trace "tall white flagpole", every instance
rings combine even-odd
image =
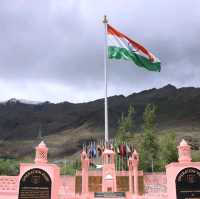
[[[104,101],[105,115],[105,148],[108,142],[109,137],[108,132],[108,109],[107,94],[107,54],[108,56],[107,49],[107,27],[108,21],[106,16],[105,14],[103,22],[105,27],[105,37],[104,52],[104,70],[105,86],[105,97]]]

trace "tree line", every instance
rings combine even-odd
[[[137,142],[137,149],[139,153],[140,157],[140,169],[146,172],[159,171],[165,171],[165,165],[171,162],[176,162],[178,157],[177,153],[177,149],[176,134],[173,132],[169,132],[162,135],[158,137],[158,132],[156,126],[157,122],[156,121],[156,106],[152,104],[148,104],[145,109],[143,113],[143,119],[142,132],[137,132],[136,129],[135,119],[136,115],[136,111],[133,105],[130,106],[126,115],[122,114],[119,122],[116,135],[116,139],[120,142],[127,142],[134,141],[134,137]]]

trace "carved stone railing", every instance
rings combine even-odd
[[[6,193],[4,192],[13,193],[17,193],[18,191],[17,180],[18,182],[18,176],[0,176],[0,193],[3,193],[1,192]]]

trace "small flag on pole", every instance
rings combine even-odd
[[[113,59],[117,59],[130,60],[134,62],[137,66],[146,68],[147,69],[151,71],[159,71],[160,73],[161,68],[161,64],[158,58],[156,58],[153,54],[140,44],[134,41],[108,24],[107,25],[107,36],[108,54],[108,58]]]

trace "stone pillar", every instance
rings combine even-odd
[[[49,184],[49,181],[51,181],[50,184],[51,189],[50,189],[51,199],[59,199],[59,192],[61,184],[60,175],[60,168],[55,164],[48,163],[47,154],[48,156],[48,149],[45,143],[43,141],[35,148],[36,150],[35,159],[35,163],[20,163],[20,171],[18,179],[19,193],[24,187],[24,182],[25,180],[27,184],[31,184],[33,183],[32,178],[35,174],[41,177],[36,179],[44,178],[43,179],[42,181],[45,181],[46,184]],[[37,195],[39,190],[34,190],[36,191],[35,193],[33,189],[33,194]],[[23,194],[22,193],[22,197],[18,197],[23,199]]]
[[[191,153],[191,148],[184,139],[180,142],[180,143],[178,147],[177,146],[178,152],[178,162],[173,162],[167,165],[166,166],[167,185],[167,191],[168,197],[169,199],[173,198],[177,198],[176,181],[181,171],[185,172],[184,171],[184,169],[190,168],[195,169],[200,169],[200,162],[192,162]],[[185,175],[188,175],[186,172]],[[188,198],[190,198],[189,195]],[[184,178],[184,173],[183,176]]]
[[[138,170],[139,160],[139,156],[136,150],[135,149],[132,155],[132,160],[133,158],[132,162],[133,166],[134,182],[134,194],[135,196],[139,196],[139,192],[138,179],[139,174]]]
[[[102,161],[103,159],[102,166],[103,164],[102,173],[102,191],[105,192],[115,192],[117,191],[116,180],[115,160],[115,152],[109,149],[105,149],[102,155]]]
[[[128,163],[129,173],[129,191],[132,195],[133,191],[133,177],[132,179],[133,175],[133,161],[132,157],[129,157]]]
[[[191,148],[184,139],[183,139],[180,144],[177,148],[178,148],[178,154],[179,156],[178,161],[181,163],[186,163],[191,162],[192,158],[191,157]]]
[[[43,141],[35,148],[36,150],[35,161],[36,165],[38,163],[47,163],[48,161],[47,156],[48,152],[48,148],[47,148],[45,143]]]
[[[82,172],[82,194],[84,194],[88,193],[88,175],[89,165],[90,161],[85,150],[83,150],[83,152],[81,154]]]

